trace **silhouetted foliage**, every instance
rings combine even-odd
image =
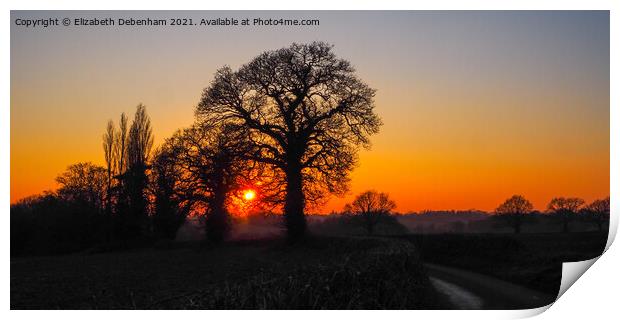
[[[96,212],[103,212],[105,204],[106,194],[106,184],[107,177],[105,168],[87,162],[70,165],[65,172],[59,175],[56,180],[60,187],[57,192],[58,197],[66,201],[71,202],[85,208],[88,208]]]
[[[112,210],[112,192],[113,176],[115,175],[115,171],[116,162],[115,164],[116,154],[115,144],[116,134],[114,124],[112,120],[107,122],[106,131],[103,136],[103,142],[102,144],[104,152],[104,158],[106,166],[107,173],[106,184],[106,203],[105,203],[107,215],[111,216]]]
[[[85,249],[102,242],[105,238],[106,226],[104,218],[104,205],[106,197],[106,169],[87,163],[79,163],[68,167],[67,171],[58,176],[57,181],[61,186],[56,193],[48,192],[42,195],[30,197],[22,200],[11,206],[11,255],[65,253]]]
[[[582,210],[582,212],[585,216],[585,220],[594,224],[595,224],[599,231],[603,231],[603,225],[609,222],[610,214],[610,199],[609,197],[602,199],[596,200],[586,206]]]
[[[113,175],[110,199],[112,211],[112,221],[111,233],[113,237],[118,236],[125,236],[125,224],[126,213],[129,207],[129,201],[127,193],[124,187],[124,179],[127,168],[128,129],[128,119],[124,112],[120,117],[118,128],[114,129],[114,142],[112,154],[113,158],[111,162],[114,170]],[[105,140],[109,139],[105,133]],[[106,133],[109,130],[106,127]]]
[[[386,216],[389,216],[390,211],[396,207],[396,203],[389,198],[388,194],[376,192],[376,191],[371,190],[362,193],[355,198],[352,203],[345,205],[344,211],[358,216],[362,218],[365,227],[368,235],[372,235],[375,227],[382,219],[384,220]]]
[[[495,214],[500,218],[506,221],[510,225],[514,228],[514,233],[520,233],[522,224],[526,218],[531,212],[533,210],[533,206],[530,201],[529,201],[520,195],[514,195],[503,203],[495,210]]]
[[[272,166],[284,174],[286,182],[283,208],[289,237],[294,240],[304,235],[306,227],[304,207],[323,198],[329,194],[342,194],[347,190],[348,174],[356,163],[357,146],[369,147],[369,135],[377,133],[382,122],[374,112],[374,90],[356,77],[354,69],[348,61],[336,57],[332,50],[332,46],[321,42],[314,42],[310,44],[294,44],[289,47],[263,53],[236,71],[227,67],[219,68],[211,85],[205,89],[196,111],[198,116],[215,122],[222,121],[250,130],[249,138],[256,150],[249,158]]]
[[[146,193],[148,185],[148,181],[147,170],[150,168],[148,163],[153,143],[153,138],[151,124],[144,105],[139,104],[136,109],[135,115],[130,128],[127,143],[127,169],[121,176],[123,193],[128,201],[129,205],[126,212],[119,212],[125,216],[122,218],[124,227],[123,230],[126,236],[132,237],[143,235],[147,232],[147,211],[148,201]]]
[[[562,225],[562,232],[569,232],[569,224],[579,210],[581,206],[585,203],[583,199],[577,198],[572,198],[558,197],[552,199],[548,205],[547,210],[552,216],[556,217],[561,221]]]
[[[155,198],[154,202],[153,227],[156,236],[168,239],[174,239],[178,229],[183,223],[188,213],[188,206],[184,206],[184,196],[179,191],[179,187],[184,177],[179,165],[177,163],[178,151],[175,146],[165,142],[155,153],[152,163],[152,169],[151,173],[153,194]]]
[[[115,150],[114,156],[115,155],[117,173],[121,174],[125,172],[127,164],[127,158],[128,136],[128,123],[127,116],[123,112],[120,118],[118,131],[116,131],[115,144],[114,146]]]
[[[228,209],[231,193],[241,185],[242,172],[247,171],[249,167],[248,162],[243,159],[245,154],[249,151],[250,145],[247,141],[246,132],[227,125],[203,122],[185,130],[177,132],[174,136],[166,141],[164,148],[174,153],[174,164],[178,182],[175,192],[181,195],[187,202],[186,206],[197,212],[201,212],[205,216],[206,234],[209,239],[217,242],[222,240],[228,235],[230,228],[230,218]]]
[[[309,228],[312,233],[319,235],[342,236],[353,236],[368,235],[368,231],[365,218],[363,216],[344,212],[342,213],[334,213],[327,216],[321,216],[320,218],[316,216],[309,216]],[[377,216],[376,224],[373,227],[372,234],[386,236],[403,235],[409,233],[408,229],[400,223],[395,215],[391,214],[386,214]]]
[[[305,209],[327,200],[329,195],[343,195],[348,189],[349,175],[356,163],[359,147],[370,147],[370,136],[379,131],[382,122],[374,111],[374,90],[357,77],[355,70],[349,62],[335,56],[331,46],[320,41],[307,44],[296,44],[277,50],[264,52],[235,71],[226,66],[218,70],[213,81],[203,92],[196,110],[196,121],[190,128],[178,131],[161,145],[152,158],[153,136],[150,119],[143,104],[138,105],[131,125],[125,113],[121,114],[117,128],[112,120],[107,122],[102,141],[105,168],[88,162],[73,164],[55,180],[60,184],[56,191],[24,199],[11,206],[11,254],[34,252],[68,252],[83,249],[117,237],[124,240],[154,235],[159,238],[174,239],[179,228],[190,214],[203,218],[207,237],[216,242],[224,240],[231,231],[231,205],[243,190],[250,187],[257,195],[252,214],[283,209],[289,239],[298,240],[306,231]],[[345,214],[323,220],[322,228],[358,234],[362,227],[346,229],[350,226],[362,226],[369,235],[377,233],[376,226],[382,223],[390,229],[386,234],[405,232],[405,225],[415,232],[502,232],[484,212],[434,212],[396,217],[390,213],[396,205],[385,193],[366,191],[345,207]],[[564,233],[569,230],[569,223],[577,213],[600,230],[609,219],[609,198],[597,200],[580,210],[585,201],[577,198],[553,198],[547,207],[548,214],[532,213],[532,203],[517,194],[495,209],[496,217],[506,220],[516,233],[520,233],[525,217],[530,216],[546,229],[554,218],[561,222]]]

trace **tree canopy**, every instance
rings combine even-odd
[[[204,121],[232,124],[249,130],[249,141],[255,150],[247,158],[269,165],[282,172],[286,183],[284,210],[290,237],[302,236],[305,230],[304,206],[319,201],[329,194],[342,194],[348,189],[349,175],[357,161],[357,147],[370,147],[369,136],[378,132],[382,122],[374,110],[374,99],[375,91],[356,76],[354,67],[347,61],[336,57],[331,45],[321,42],[315,42],[308,44],[294,44],[289,47],[263,53],[235,71],[226,66],[218,70],[212,83],[204,90],[195,114]]]
[[[373,190],[369,190],[360,194],[354,199],[352,203],[345,205],[344,212],[351,213],[360,216],[364,221],[368,234],[372,234],[375,226],[381,219],[384,216],[389,214],[392,210],[396,208],[396,203],[390,199],[388,193],[378,192]]]
[[[514,229],[516,234],[521,231],[521,225],[522,225],[524,216],[531,213],[533,209],[533,206],[531,202],[520,195],[514,195],[498,206],[495,211],[495,214],[503,218],[508,220],[511,225]]]

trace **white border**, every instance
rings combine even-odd
[[[97,2],[70,0],[46,1],[42,0],[20,1],[1,1],[3,22],[0,26],[5,43],[1,54],[3,73],[2,81],[3,103],[0,119],[0,141],[2,148],[0,159],[0,195],[3,217],[3,262],[2,293],[6,315],[16,319],[24,319],[41,316],[62,319],[81,319],[86,316],[92,319],[109,320],[109,317],[136,317],[137,314],[125,311],[89,312],[62,311],[58,312],[7,312],[10,308],[9,212],[10,194],[10,157],[9,153],[10,133],[10,47],[8,43],[10,36],[10,10],[107,10],[207,10],[241,9],[246,10],[297,10],[302,9],[343,10],[405,9],[430,10],[611,10],[611,57],[618,57],[618,8],[620,2],[608,0],[580,1],[571,0],[537,1],[533,0],[509,1],[475,0],[471,1],[445,0],[414,3],[400,0],[389,1],[350,0],[346,1],[316,0],[307,3],[287,0],[230,0],[222,2],[192,1],[183,0],[167,1],[163,0],[130,2],[125,0],[112,0]],[[265,312],[247,311],[224,312],[218,311],[185,311],[182,315],[172,314],[168,311],[143,311],[139,316],[157,319],[166,319],[172,316],[204,318],[208,317],[257,318],[290,320],[292,318],[314,320],[318,317],[338,318],[347,317],[359,319],[427,317],[446,319],[456,317],[464,319],[492,319],[534,316],[547,308],[535,310],[515,311],[381,311],[342,311],[312,312],[278,311]],[[618,282],[616,275],[620,265],[617,251],[612,247],[593,267],[597,273],[584,275],[584,280],[577,282],[574,289],[569,290],[542,318],[555,319],[577,316],[607,315],[618,314],[614,308]],[[611,124],[610,169],[610,196],[615,200],[618,192],[620,153],[618,142],[620,135],[617,86],[618,64],[611,59],[611,75],[610,120]],[[620,207],[617,202],[612,201],[612,219],[609,246],[616,235]]]

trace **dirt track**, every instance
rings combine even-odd
[[[541,307],[549,304],[555,301],[555,297],[501,280],[464,270],[427,263],[425,265],[431,281],[439,291],[446,295],[456,309],[527,309]]]

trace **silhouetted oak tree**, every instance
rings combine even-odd
[[[577,212],[578,212],[581,206],[585,203],[583,199],[577,198],[571,198],[559,197],[557,198],[553,198],[548,205],[547,210],[548,208],[549,213],[556,217],[561,221],[563,228],[563,232],[569,232],[569,223]]]
[[[604,223],[609,221],[610,213],[610,198],[609,197],[602,199],[596,200],[586,206],[583,210],[586,215],[586,220],[594,223],[597,227],[599,231],[603,231],[603,227]]]
[[[270,165],[282,171],[286,181],[286,189],[283,208],[289,237],[293,240],[304,235],[306,228],[304,209],[306,203],[316,201],[328,194],[342,194],[347,190],[348,176],[355,164],[358,146],[369,147],[369,136],[378,132],[381,122],[374,110],[374,99],[375,91],[358,78],[352,65],[347,61],[336,57],[332,50],[332,46],[322,42],[314,42],[309,44],[294,44],[289,47],[263,53],[236,71],[227,66],[218,70],[210,86],[204,90],[196,111],[197,116],[211,121],[232,123],[250,130],[250,140],[255,148],[249,158]]]
[[[190,209],[184,192],[182,187],[185,177],[180,165],[177,160],[180,151],[175,144],[170,143],[171,139],[167,139],[156,151],[151,166],[151,187],[154,198],[154,204],[153,225],[155,234],[159,237],[170,239],[174,239],[178,229],[183,223]]]
[[[368,235],[372,235],[375,227],[381,220],[383,218],[387,216],[396,206],[395,202],[390,199],[387,193],[380,193],[371,190],[362,193],[356,197],[352,203],[345,205],[344,211],[350,213],[360,216],[363,220]]]
[[[247,132],[230,125],[207,123],[201,123],[177,133],[167,140],[164,146],[173,155],[175,169],[167,169],[176,176],[168,178],[178,181],[170,193],[178,194],[182,201],[186,202],[185,206],[196,211],[204,211],[207,238],[216,242],[222,241],[228,234],[230,230],[230,218],[227,206],[231,194],[239,185],[239,179],[250,167],[245,157],[252,145],[247,141]]]
[[[57,193],[60,198],[65,201],[71,202],[80,206],[100,213],[103,212],[106,198],[106,181],[107,176],[106,169],[102,167],[94,165],[88,162],[70,165],[65,172],[61,173],[56,179],[59,186]]]
[[[533,206],[530,201],[529,201],[520,195],[514,195],[503,203],[495,210],[495,214],[499,217],[505,219],[509,223],[516,233],[520,233],[523,222],[527,215],[531,213],[533,209]]]

